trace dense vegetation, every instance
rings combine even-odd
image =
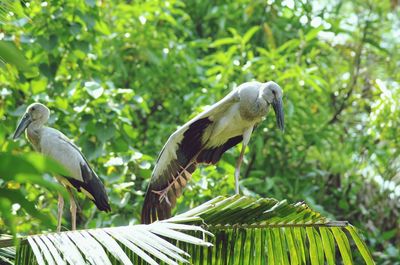
[[[0,38],[5,42],[13,43],[22,51],[29,64],[17,67],[3,64],[0,74],[0,152],[15,154],[33,152],[26,140],[12,142],[11,137],[18,119],[28,104],[38,100],[52,109],[50,126],[60,129],[80,146],[105,183],[111,200],[113,212],[109,215],[97,212],[90,201],[80,196],[79,227],[116,226],[138,222],[144,193],[159,151],[171,133],[205,106],[216,102],[238,84],[253,79],[261,81],[274,80],[283,88],[287,130],[283,134],[277,130],[272,112],[254,132],[242,171],[241,190],[247,195],[287,199],[292,202],[304,200],[313,208],[337,220],[347,220],[363,230],[378,264],[400,264],[400,236],[399,231],[400,209],[400,152],[399,146],[400,124],[400,73],[399,8],[389,1],[299,1],[223,0],[214,2],[197,0],[181,1],[52,1],[23,1],[24,7],[15,2],[13,14],[1,12]],[[234,194],[233,170],[240,148],[235,148],[223,156],[223,160],[216,166],[203,167],[193,175],[193,180],[178,203],[177,212],[181,212],[219,195]],[[56,215],[58,195],[31,183],[10,182],[0,175],[0,189],[20,194],[36,205],[44,215]],[[12,228],[23,235],[54,228],[53,224],[27,214],[15,203],[12,207],[15,227],[4,226],[5,217],[0,217],[0,233],[9,233]],[[63,225],[70,228],[68,215]],[[8,204],[2,199],[0,207]]]

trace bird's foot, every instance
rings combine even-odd
[[[161,190],[157,191],[156,190],[152,190],[152,192],[158,195],[159,195],[159,200],[160,204],[165,198],[166,203],[171,206],[171,204],[169,200],[167,194],[168,196],[168,193],[170,186],[167,187]]]
[[[165,198],[165,200],[171,207],[171,204],[167,196],[169,191],[176,183],[180,178],[184,178],[183,175],[184,174],[190,175],[190,172],[187,171],[187,169],[191,164],[189,163],[185,168],[181,167],[181,171],[182,170],[175,178],[173,175],[171,176],[173,180],[171,181],[173,182],[169,183],[167,187],[163,189],[158,191],[154,190],[151,191],[159,196],[159,198],[160,204]]]

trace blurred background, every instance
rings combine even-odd
[[[363,232],[378,264],[400,264],[400,70],[400,2],[395,0],[335,1],[251,0],[125,1],[67,0],[61,1],[0,1],[0,50],[5,57],[5,47],[19,48],[24,57],[12,57],[13,64],[0,63],[0,148],[3,168],[18,168],[19,164],[7,163],[4,156],[34,152],[27,140],[12,141],[12,134],[20,117],[30,103],[38,101],[47,105],[52,111],[49,125],[62,131],[80,147],[107,187],[113,210],[111,214],[99,213],[89,200],[79,195],[80,209],[78,227],[120,226],[139,222],[143,196],[158,154],[171,133],[206,107],[217,101],[241,83],[252,80],[277,82],[284,90],[286,129],[283,134],[277,129],[273,112],[255,130],[246,153],[241,176],[241,190],[245,195],[286,199],[290,202],[305,201],[313,208],[333,219],[349,221]],[[176,210],[182,212],[216,196],[234,194],[234,166],[240,150],[236,147],[226,153],[218,165],[202,167],[196,171]],[[55,224],[43,222],[27,213],[26,207],[3,198],[0,193],[0,205],[11,213],[0,216],[0,233],[33,234],[55,228]],[[5,194],[9,191],[18,192],[44,214],[54,216],[57,211],[57,193],[29,182],[24,184],[5,178],[7,171],[3,170],[0,179],[0,189]],[[64,225],[70,228],[67,204]],[[51,180],[52,176],[45,174],[43,178]]]

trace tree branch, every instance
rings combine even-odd
[[[343,99],[340,105],[336,110],[333,116],[329,121],[328,124],[332,124],[338,121],[340,115],[343,111],[348,105],[348,103],[347,105],[349,99],[353,93],[356,86],[360,71],[361,63],[361,58],[362,52],[366,38],[367,38],[367,32],[369,25],[369,20],[367,19],[363,28],[363,33],[362,38],[358,46],[354,60],[355,69],[354,67],[353,69],[352,78],[350,79],[349,84],[349,89],[343,98]]]

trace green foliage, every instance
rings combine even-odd
[[[14,1],[13,13],[0,12],[0,57],[11,56],[0,71],[0,149],[2,159],[9,154],[31,153],[32,149],[25,140],[12,141],[11,137],[18,119],[28,104],[39,100],[53,110],[49,125],[62,131],[80,147],[105,183],[111,200],[113,212],[108,215],[98,212],[90,201],[81,197],[78,227],[118,226],[138,222],[144,192],[159,151],[171,133],[205,106],[216,102],[238,84],[253,79],[262,81],[273,80],[283,87],[287,127],[283,135],[276,130],[272,114],[256,129],[252,137],[241,176],[241,189],[245,195],[265,197],[270,196],[291,201],[305,200],[311,207],[332,218],[347,220],[365,232],[378,264],[400,264],[400,238],[397,232],[400,212],[399,195],[400,75],[399,70],[399,10],[388,1],[272,1],[250,0],[209,2],[197,0],[182,1],[72,1],[22,1]],[[231,149],[218,165],[199,168],[178,204],[177,212],[183,212],[220,194],[234,194],[233,172],[239,149]],[[14,182],[1,175],[0,189],[19,194],[47,216],[55,216],[57,191],[39,182],[39,174],[28,174],[32,181]],[[1,196],[0,208],[9,209],[7,218],[0,217],[0,233],[11,233],[11,229],[22,235],[39,232],[52,226],[25,212],[22,204]],[[29,63],[28,72],[23,59],[3,46],[18,48]],[[2,224],[13,219],[14,226]],[[70,218],[65,214],[64,226]],[[18,166],[9,165],[10,172]]]
[[[15,46],[8,42],[2,41],[0,41],[0,62],[3,64],[7,63],[10,64],[15,65],[19,70],[24,71],[28,71],[29,69],[27,62],[23,55],[18,50]]]
[[[40,221],[41,229],[46,228],[52,228],[57,223],[48,209],[38,210],[33,202],[27,199],[24,193],[20,190],[21,184],[34,185],[38,185],[43,188],[55,193],[59,192],[67,199],[66,191],[59,185],[43,178],[43,173],[60,174],[66,170],[55,162],[39,154],[34,153],[21,155],[14,155],[10,153],[0,153],[0,166],[1,184],[5,184],[0,186],[0,215],[14,235],[17,231],[17,221],[15,217],[15,212],[21,209],[33,217],[35,221]]]

